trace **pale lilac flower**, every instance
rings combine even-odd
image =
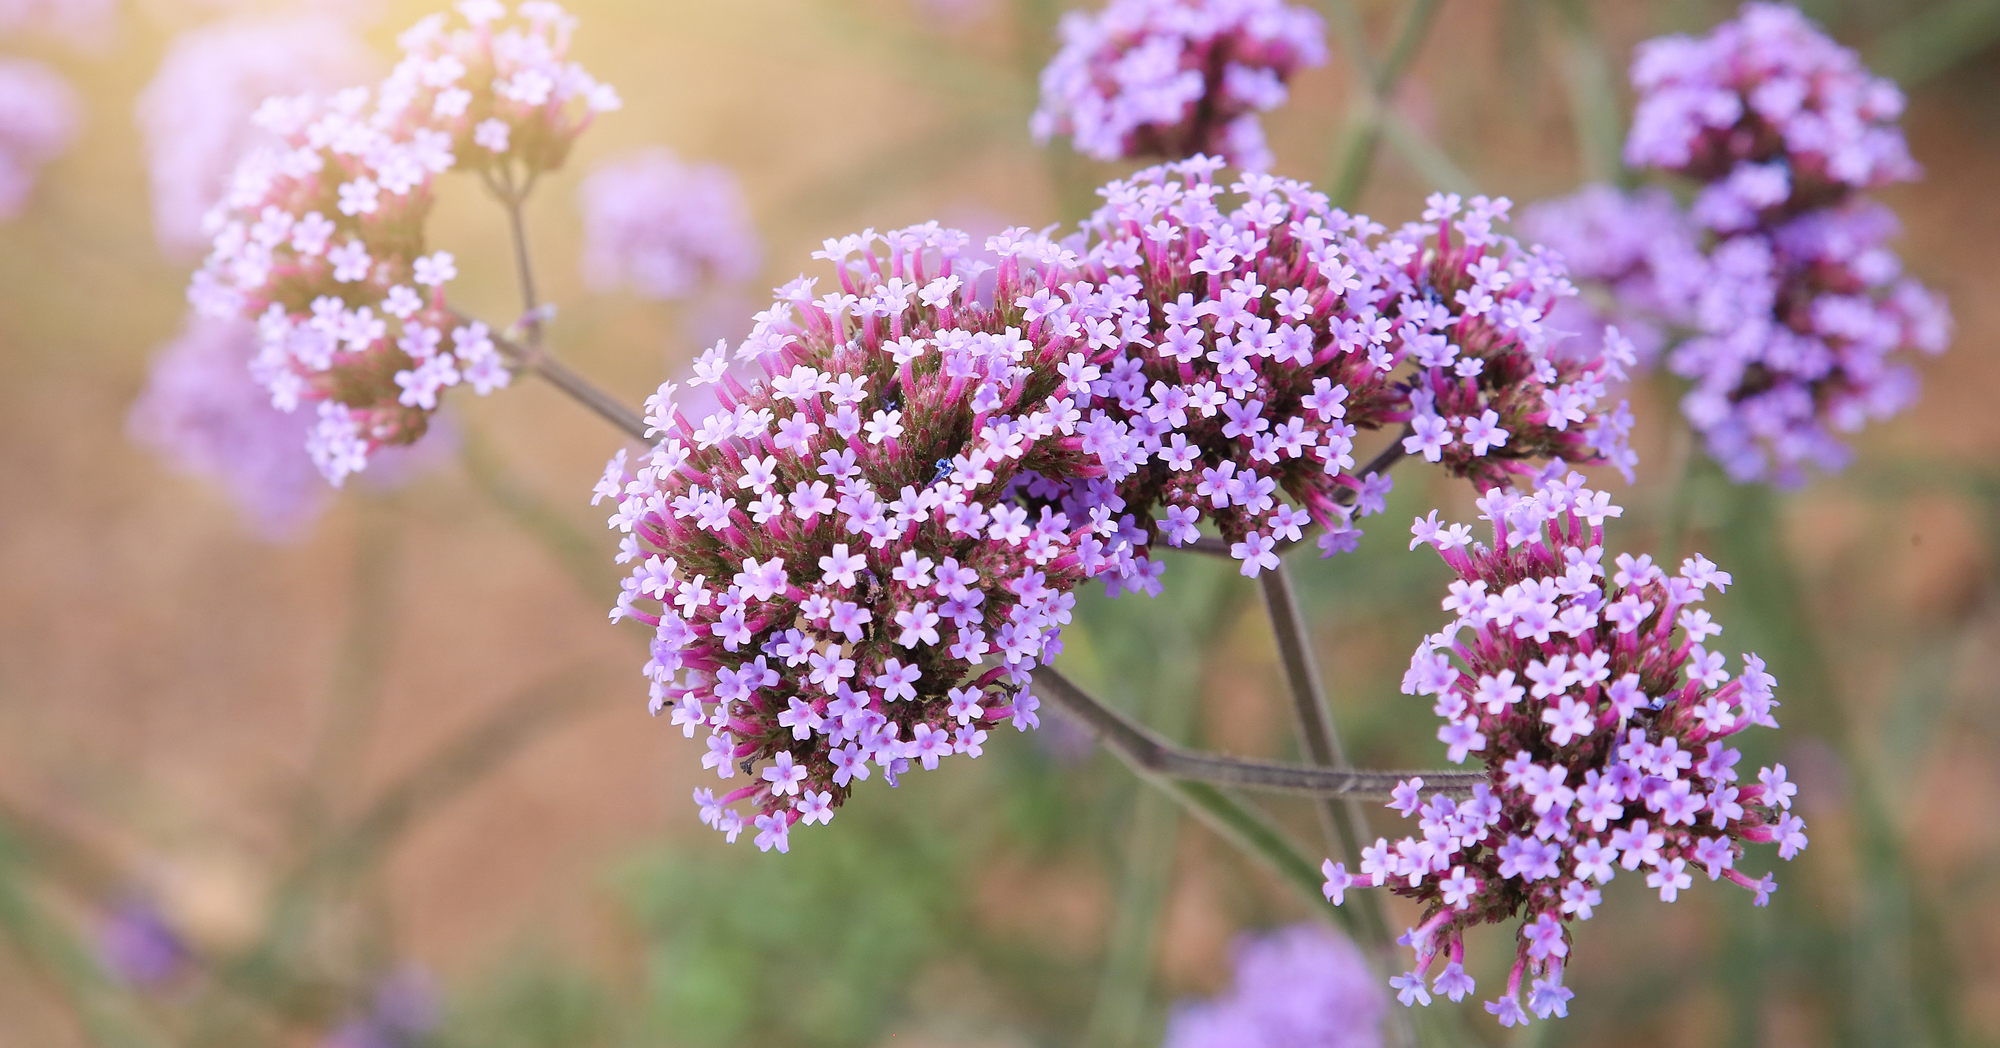
[[[255,147],[275,144],[275,137],[253,125],[249,118],[267,98],[330,91],[365,79],[377,61],[345,20],[326,16],[232,19],[190,30],[176,38],[136,104],[136,117],[145,141],[156,238],[170,252],[188,251],[209,242],[203,219],[224,196],[237,163]]]
[[[1096,408],[1065,420],[1085,440],[1146,468],[1120,487],[1103,526],[1180,544],[1198,519],[1211,520],[1249,575],[1273,565],[1277,535],[1300,531],[1298,508],[1322,531],[1321,548],[1329,553],[1352,548],[1356,517],[1380,511],[1390,480],[1356,463],[1356,441],[1363,432],[1412,426],[1404,448],[1486,488],[1532,472],[1548,458],[1631,466],[1626,415],[1597,408],[1609,382],[1623,381],[1631,358],[1625,340],[1612,338],[1598,355],[1555,354],[1542,315],[1574,291],[1557,259],[1494,231],[1508,211],[1507,201],[1435,196],[1424,221],[1389,232],[1366,218],[1337,211],[1306,184],[1250,173],[1226,188],[1209,180],[1219,162],[1198,158],[1145,171],[1101,190],[1106,201],[1072,242],[1088,279],[1066,290],[1015,301],[1029,334],[1059,329],[1083,340],[1089,351],[1064,360],[1065,391],[1086,393]],[[1118,574],[1119,586],[1147,587],[1136,567]]]
[[[1871,76],[1855,52],[1830,39],[1793,6],[1754,1],[1703,37],[1666,36],[1640,44],[1630,74],[1640,95],[1624,154],[1628,163],[1683,173],[1732,199],[1696,207],[1724,218],[1742,209],[1755,213],[1783,207],[1794,211],[1818,206],[1847,192],[1915,178],[1920,173],[1896,124],[1905,100],[1893,81]]]
[[[260,345],[255,326],[247,321],[192,317],[180,337],[162,349],[154,360],[148,385],[131,410],[127,426],[134,440],[149,447],[176,467],[221,483],[253,531],[266,540],[283,541],[299,537],[327,506],[329,492],[303,447],[310,420],[272,407],[269,391],[251,379],[250,364]]]
[[[1505,991],[1486,1007],[1505,1026],[1565,1013],[1570,994],[1560,983],[1570,949],[1568,922],[1588,919],[1603,898],[1593,885],[1644,867],[1646,884],[1671,903],[1699,871],[1750,889],[1761,906],[1774,881],[1737,870],[1746,843],[1776,843],[1784,860],[1805,846],[1802,820],[1783,810],[1782,769],[1767,769],[1760,786],[1740,786],[1728,737],[1753,726],[1775,727],[1774,681],[1756,655],[1745,655],[1735,676],[1690,635],[1720,632],[1708,618],[1681,610],[1733,581],[1703,557],[1688,558],[1677,576],[1621,553],[1607,566],[1601,524],[1623,512],[1577,474],[1549,476],[1530,495],[1496,488],[1478,501],[1493,530],[1493,545],[1442,543],[1434,520],[1417,526],[1460,577],[1445,605],[1457,618],[1417,649],[1403,691],[1436,698],[1436,712],[1503,744],[1479,753],[1491,779],[1463,799],[1436,793],[1418,807],[1412,794],[1391,807],[1419,821],[1419,834],[1366,848],[1359,877],[1329,863],[1328,890],[1382,885],[1423,905],[1423,915],[1402,941],[1416,951],[1415,976],[1447,962],[1433,989],[1457,995],[1472,989],[1463,967],[1463,932],[1474,925],[1520,920],[1521,932]],[[1649,610],[1623,623],[1606,620],[1597,611],[1636,598]],[[1522,982],[1536,975],[1523,1009]],[[1532,681],[1526,692],[1503,681]]]
[[[1256,113],[1273,109],[1287,100],[1287,83],[1298,69],[1325,63],[1324,25],[1316,12],[1276,0],[1112,0],[1102,12],[1067,12],[1060,24],[1063,46],[1041,75],[1041,102],[1031,120],[1031,132],[1043,143],[1056,134],[1070,136],[1077,151],[1104,161],[1136,155],[1175,159],[1204,154],[1225,156],[1241,170],[1264,170],[1272,162]]]
[[[0,220],[16,217],[26,205],[40,168],[67,148],[76,135],[80,107],[73,89],[56,71],[37,61],[15,58],[0,58]]]
[[[717,164],[686,164],[662,147],[616,157],[595,167],[579,188],[579,201],[584,217],[584,274],[593,288],[603,292],[627,285],[646,298],[686,300],[702,292],[748,280],[760,268],[759,246],[743,196],[732,174]]]
[[[748,770],[750,782],[714,802],[718,828],[742,827],[727,805],[751,802],[759,847],[785,849],[795,822],[825,821],[874,763],[892,785],[913,766],[932,770],[946,757],[981,753],[983,734],[1010,720],[1023,731],[1037,722],[1027,673],[1054,653],[1083,579],[1132,569],[1130,538],[1097,525],[1102,496],[1071,485],[1100,477],[1107,490],[1135,468],[1122,444],[1086,439],[1073,418],[1096,406],[1088,390],[1069,391],[1056,366],[1087,346],[1082,336],[1052,325],[1022,325],[1016,302],[1079,280],[1074,257],[1043,236],[1006,235],[992,305],[973,296],[979,273],[962,258],[968,237],[935,224],[831,240],[816,255],[838,267],[834,284],[802,277],[786,286],[733,355],[762,373],[746,381],[731,371],[725,346],[696,361],[694,384],[715,397],[704,418],[689,419],[671,382],[647,403],[648,421],[663,437],[641,464],[614,458],[597,492],[618,502],[610,524],[629,535],[622,558],[636,564],[612,618],[633,617],[655,630],[648,674],[655,712],[674,707],[676,723],[710,727],[710,766],[726,779]],[[863,426],[896,412],[920,424]]]
[[[1347,939],[1320,924],[1302,924],[1239,938],[1233,948],[1235,971],[1232,989],[1212,1000],[1177,1004],[1168,1019],[1163,1048],[1378,1048],[1383,1042],[1381,1026],[1388,999],[1376,983],[1361,952]]]
[[[1519,225],[1525,237],[1559,254],[1585,293],[1557,303],[1545,319],[1545,326],[1566,336],[1555,343],[1559,352],[1595,353],[1603,344],[1606,326],[1615,326],[1633,345],[1640,369],[1651,369],[1673,326],[1684,326],[1705,269],[1698,233],[1669,193],[1655,187],[1629,192],[1608,185],[1592,184],[1567,197],[1537,203],[1525,208]]]
[[[1683,412],[1733,479],[1802,483],[1808,466],[1840,470],[1852,454],[1837,435],[1900,412],[1916,398],[1917,380],[1904,352],[1941,353],[1951,338],[1951,321],[1943,300],[1901,272],[1901,263],[1885,246],[1897,227],[1887,210],[1859,198],[1860,191],[1920,176],[1897,125],[1904,99],[1893,83],[1870,75],[1854,52],[1829,39],[1792,7],[1753,2],[1703,38],[1665,37],[1641,45],[1631,75],[1642,96],[1627,147],[1627,160],[1704,182],[1690,210],[1691,222],[1709,231],[1700,264],[1676,269],[1676,287],[1650,301],[1627,298],[1618,285],[1622,306],[1695,332],[1666,358],[1670,369],[1695,383],[1683,403]]]
[[[458,7],[468,25],[451,30],[444,15],[427,18],[400,38],[407,55],[377,92],[355,87],[322,100],[305,96],[268,100],[255,117],[279,144],[255,150],[239,165],[212,221],[214,249],[190,284],[189,298],[206,316],[254,319],[264,342],[251,369],[282,411],[309,405],[318,418],[307,438],[307,448],[327,480],[338,486],[382,447],[409,445],[423,436],[445,388],[465,384],[484,394],[509,384],[492,339],[447,308],[444,286],[458,275],[450,252],[428,250],[423,236],[435,176],[456,166],[474,170],[507,193],[558,165],[593,113],[617,108],[617,96],[564,57],[575,21],[547,0],[522,4],[515,22],[500,4],[467,1]],[[478,122],[499,118],[509,126],[510,149],[497,156],[471,141]],[[443,332],[468,331],[463,358],[439,351]]]

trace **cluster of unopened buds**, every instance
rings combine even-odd
[[[319,417],[307,445],[321,471],[335,484],[366,466],[370,452],[385,445],[408,445],[423,435],[444,389],[464,384],[483,394],[508,385],[510,374],[486,325],[460,317],[446,302],[445,287],[458,274],[452,254],[427,248],[423,228],[433,203],[433,178],[457,165],[483,170],[514,159],[529,176],[557,164],[583,123],[572,110],[615,108],[616,96],[561,59],[568,20],[552,3],[521,4],[527,30],[494,26],[504,9],[489,0],[467,0],[459,6],[471,27],[447,33],[438,15],[404,35],[409,54],[378,93],[355,87],[322,100],[306,96],[268,101],[255,117],[281,144],[254,152],[237,169],[228,194],[209,219],[215,246],[190,287],[190,299],[205,315],[255,319],[263,340],[252,370],[283,411],[314,403]]]
[[[1759,770],[1755,784],[1740,781],[1740,752],[1726,740],[1753,726],[1775,727],[1774,680],[1756,655],[1746,655],[1734,680],[1708,642],[1722,630],[1698,605],[1710,587],[1723,591],[1732,578],[1697,554],[1672,576],[1645,556],[1618,555],[1606,565],[1601,524],[1623,511],[1573,474],[1545,479],[1531,494],[1492,490],[1478,503],[1494,534],[1491,546],[1475,541],[1467,525],[1440,525],[1435,512],[1415,523],[1412,546],[1431,544],[1458,575],[1442,605],[1456,619],[1418,647],[1403,683],[1404,693],[1433,696],[1451,761],[1480,760],[1491,778],[1464,798],[1425,792],[1422,778],[1405,780],[1390,807],[1419,821],[1420,834],[1365,848],[1357,870],[1327,861],[1325,894],[1336,903],[1355,886],[1385,886],[1424,905],[1423,918],[1402,940],[1417,956],[1412,970],[1391,980],[1404,1004],[1429,1004],[1433,991],[1457,1001],[1475,989],[1463,963],[1463,932],[1477,925],[1519,920],[1518,952],[1504,993],[1485,1006],[1504,1026],[1565,1013],[1571,992],[1561,984],[1573,921],[1589,920],[1615,872],[1645,870],[1646,884],[1669,903],[1701,873],[1747,887],[1761,906],[1776,885],[1770,873],[1754,878],[1738,868],[1745,843],[1774,843],[1784,860],[1806,847],[1803,820],[1790,811],[1795,788],[1780,765]],[[1523,1009],[1522,981],[1535,977]]]
[[[1286,101],[1289,81],[1300,68],[1322,65],[1327,60],[1323,23],[1315,12],[1277,0],[1113,0],[1102,12],[1068,12],[1059,24],[1063,47],[1041,74],[1041,101],[1030,126],[1039,141],[1066,134],[1080,153],[1102,160],[1139,156],[1179,158],[1203,154],[1223,156],[1241,170],[1264,170],[1273,162],[1257,115]]]
[[[1576,202],[1545,214],[1536,231],[1563,253],[1585,261],[1577,275],[1606,287],[1618,321],[1671,328],[1684,338],[1665,358],[1670,370],[1694,383],[1683,402],[1684,413],[1732,478],[1798,484],[1807,466],[1841,469],[1851,454],[1836,434],[1894,414],[1915,401],[1916,373],[1899,359],[1908,348],[1935,355],[1947,346],[1952,325],[1942,300],[1908,276],[1885,245],[1898,229],[1892,214],[1859,193],[1920,176],[1897,125],[1904,99],[1891,81],[1871,76],[1855,53],[1828,38],[1792,7],[1754,2],[1702,38],[1664,37],[1641,45],[1631,73],[1640,98],[1625,153],[1628,163],[1692,180],[1701,186],[1687,214],[1663,213],[1664,197],[1592,187]],[[1608,254],[1595,245],[1610,226],[1626,227],[1615,239],[1635,250]]]

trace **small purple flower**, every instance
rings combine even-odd
[[[76,135],[80,107],[73,88],[58,73],[42,63],[26,59],[0,58],[0,220],[16,217],[26,205],[40,167],[65,150]]]
[[[437,994],[426,974],[414,969],[406,969],[381,978],[375,985],[366,1006],[322,1040],[319,1048],[418,1048],[438,1023]]]
[[[1766,769],[1758,786],[1737,785],[1737,752],[1722,741],[1752,726],[1775,727],[1773,681],[1756,655],[1746,655],[1734,677],[1697,642],[1720,630],[1705,616],[1681,611],[1732,580],[1703,557],[1689,558],[1675,577],[1623,553],[1606,566],[1601,524],[1623,511],[1575,475],[1545,478],[1532,494],[1495,488],[1478,501],[1493,530],[1493,546],[1444,541],[1435,520],[1418,520],[1416,529],[1460,576],[1444,606],[1457,618],[1416,650],[1404,692],[1435,697],[1435,713],[1502,744],[1484,751],[1453,746],[1453,761],[1478,751],[1491,777],[1464,800],[1400,789],[1390,808],[1420,819],[1422,834],[1365,848],[1360,877],[1328,865],[1328,897],[1361,884],[1384,886],[1423,905],[1423,916],[1403,941],[1417,953],[1412,975],[1395,982],[1407,1003],[1424,999],[1414,976],[1447,962],[1432,990],[1458,997],[1472,990],[1462,966],[1463,932],[1474,925],[1519,920],[1521,929],[1506,994],[1486,1007],[1505,1026],[1565,1013],[1570,994],[1560,983],[1570,953],[1569,922],[1590,918],[1616,868],[1645,871],[1645,883],[1671,903],[1700,870],[1752,890],[1760,906],[1771,886],[1734,868],[1746,843],[1774,843],[1785,860],[1805,845],[1803,823],[1787,812],[1782,769]],[[1606,620],[1596,610],[1637,597],[1651,611],[1619,621]],[[1523,978],[1536,974],[1525,1011],[1519,1001]]]
[[[626,284],[643,297],[661,299],[685,299],[717,287],[738,284],[754,276],[760,266],[758,241],[735,177],[717,164],[685,164],[667,150],[655,147],[598,164],[579,187],[579,200],[584,218],[584,272],[592,287],[603,292]]]
[[[97,945],[100,958],[111,974],[128,985],[141,988],[157,987],[172,980],[188,966],[190,955],[187,944],[174,932],[156,906],[134,898],[116,906],[99,930]]]
[[[1276,108],[1287,99],[1287,82],[1298,69],[1325,63],[1324,24],[1315,12],[1276,0],[1115,0],[1095,15],[1070,11],[1059,25],[1064,46],[1041,74],[1041,102],[1030,123],[1038,142],[1056,135],[1070,135],[1077,151],[1104,161],[1131,156],[1157,156],[1172,160],[1203,154],[1225,156],[1241,170],[1266,170],[1272,161],[1256,114]]]
[[[1210,1001],[1181,1003],[1170,1013],[1163,1048],[1378,1048],[1383,1043],[1381,1025],[1388,1003],[1359,950],[1338,933],[1317,924],[1302,924],[1239,938],[1234,947],[1235,972],[1233,988]]]

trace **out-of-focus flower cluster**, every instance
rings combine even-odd
[[[32,32],[59,35],[79,47],[92,48],[102,45],[115,24],[119,0],[0,0],[0,35],[9,36]]]
[[[65,150],[76,135],[80,109],[74,90],[57,72],[42,63],[28,59],[0,58],[0,220],[18,216],[34,187],[40,167]]]
[[[1525,207],[1519,226],[1525,238],[1560,254],[1583,293],[1557,302],[1544,321],[1549,330],[1570,336],[1560,344],[1564,352],[1590,353],[1603,344],[1606,327],[1615,327],[1631,341],[1640,371],[1651,369],[1670,337],[1672,321],[1683,316],[1707,269],[1698,233],[1669,192],[1656,187],[1626,193],[1612,186],[1588,185],[1570,196]]]
[[[1479,759],[1491,776],[1466,799],[1424,794],[1420,777],[1399,785],[1391,808],[1419,821],[1421,833],[1364,849],[1357,872],[1328,861],[1326,892],[1336,903],[1351,885],[1385,886],[1426,906],[1421,922],[1401,940],[1417,954],[1413,970],[1392,980],[1404,1004],[1428,1004],[1433,991],[1458,1001],[1475,988],[1463,962],[1463,931],[1476,925],[1519,920],[1518,952],[1504,993],[1486,1006],[1504,1026],[1566,1013],[1569,922],[1590,919],[1616,869],[1645,872],[1646,884],[1669,903],[1702,872],[1752,890],[1761,906],[1776,884],[1771,874],[1754,878],[1737,868],[1745,842],[1775,843],[1786,860],[1806,846],[1803,820],[1789,811],[1794,792],[1781,765],[1760,770],[1754,784],[1739,781],[1740,753],[1725,740],[1752,726],[1774,727],[1774,681],[1756,655],[1744,655],[1741,674],[1732,680],[1722,653],[1706,646],[1722,630],[1698,604],[1708,588],[1725,589],[1731,577],[1697,554],[1671,576],[1646,556],[1619,555],[1607,566],[1601,524],[1622,511],[1574,473],[1565,480],[1547,479],[1533,494],[1491,491],[1478,504],[1493,528],[1493,545],[1476,542],[1466,525],[1440,525],[1435,512],[1415,523],[1413,546],[1430,543],[1459,575],[1442,606],[1457,618],[1418,647],[1403,683],[1404,693],[1433,696],[1450,760]],[[1433,983],[1425,979],[1438,960],[1446,962]],[[1535,977],[1523,1009],[1522,981]]]
[[[1641,45],[1631,73],[1641,98],[1626,148],[1627,161],[1702,184],[1686,219],[1671,220],[1654,194],[1623,198],[1602,186],[1547,214],[1550,242],[1566,253],[1604,261],[1579,275],[1602,281],[1619,301],[1611,317],[1644,332],[1664,323],[1687,335],[1666,357],[1670,370],[1694,383],[1682,408],[1732,478],[1799,484],[1807,466],[1841,469],[1851,454],[1836,434],[1894,414],[1914,401],[1918,384],[1903,351],[1941,352],[1950,340],[1951,321],[1942,300],[1902,273],[1901,262],[1884,246],[1898,229],[1892,215],[1859,192],[1920,175],[1897,125],[1904,99],[1893,83],[1870,75],[1854,53],[1828,38],[1792,7],[1753,2],[1703,38],[1665,37]],[[1604,250],[1603,231],[1616,228],[1613,245],[1654,238],[1642,257]]]
[[[618,502],[611,524],[626,533],[620,559],[635,565],[613,617],[633,616],[654,628],[652,703],[692,734],[708,729],[707,768],[752,780],[722,797],[697,790],[704,820],[734,839],[747,824],[733,803],[751,802],[759,847],[785,849],[794,822],[824,822],[874,764],[891,784],[915,762],[930,770],[946,755],[980,755],[988,731],[1007,721],[1023,731],[1038,721],[1027,673],[1058,647],[1056,628],[1069,620],[1073,587],[1088,577],[1131,567],[1130,543],[1102,499],[1138,465],[1129,436],[1098,407],[1088,379],[1066,368],[1087,346],[1080,322],[1020,304],[1077,282],[1070,250],[1021,230],[988,242],[1001,259],[991,296],[979,295],[980,269],[959,259],[967,235],[934,225],[828,241],[820,256],[839,266],[839,285],[816,297],[817,280],[801,277],[783,289],[735,354],[765,372],[749,389],[734,378],[722,344],[696,362],[696,384],[719,383],[719,409],[697,423],[676,408],[672,383],[648,401],[648,423],[665,436],[633,474],[621,452],[597,490]],[[1046,482],[1062,489],[1060,504],[1034,493]]]
[[[1168,1019],[1163,1048],[1378,1048],[1382,1044],[1381,1025],[1387,1006],[1386,996],[1356,945],[1321,924],[1301,924],[1239,939],[1234,947],[1234,984],[1230,991],[1214,1000],[1178,1005]]]
[[[204,219],[227,190],[232,170],[246,153],[270,140],[248,119],[267,98],[330,91],[365,79],[376,61],[344,19],[323,15],[229,20],[192,30],[177,38],[137,102],[137,118],[146,143],[156,236],[164,249],[183,252],[209,243],[211,233]]]
[[[367,465],[369,453],[385,445],[408,445],[423,435],[443,390],[463,383],[484,394],[507,385],[510,376],[485,325],[462,320],[445,302],[444,287],[458,272],[450,253],[428,251],[423,235],[435,176],[456,166],[529,177],[559,162],[586,119],[577,110],[614,107],[617,97],[562,60],[572,21],[551,3],[522,3],[524,27],[497,24],[505,9],[490,0],[465,0],[458,6],[470,27],[447,31],[442,15],[427,19],[402,37],[409,53],[378,94],[354,87],[323,101],[305,96],[267,101],[255,118],[282,143],[246,157],[212,219],[215,247],[190,287],[190,300],[208,316],[255,318],[264,342],[252,371],[283,411],[314,402],[319,416],[307,442],[314,461],[334,485]]]
[[[1248,576],[1277,565],[1277,549],[1317,525],[1327,553],[1352,549],[1359,536],[1351,517],[1381,510],[1390,483],[1384,474],[1355,475],[1354,438],[1362,431],[1407,425],[1401,448],[1486,487],[1532,471],[1537,460],[1610,461],[1629,471],[1628,413],[1598,411],[1607,382],[1624,380],[1630,347],[1615,339],[1591,355],[1557,354],[1542,319],[1550,306],[1575,292],[1557,259],[1493,231],[1510,206],[1506,200],[1434,195],[1422,221],[1389,232],[1367,218],[1339,211],[1306,184],[1250,173],[1229,188],[1235,207],[1210,177],[1220,162],[1200,158],[1147,170],[1103,189],[1107,202],[1085,225],[1082,285],[1046,291],[1020,303],[1032,318],[1063,322],[1085,342],[1064,367],[1072,385],[1086,382],[1130,435],[1139,469],[1117,492],[1139,529],[1177,546],[1196,537],[1201,519],[1215,523]],[[1155,562],[1132,584],[1151,585],[1162,565]]]
[[[516,7],[520,25],[506,20],[506,7],[497,0],[462,0],[456,5],[466,24],[457,27],[443,14],[428,16],[398,38],[407,55],[381,87],[384,110],[408,113],[413,124],[447,133],[451,150],[462,168],[520,180],[512,184],[517,190],[538,174],[561,167],[573,143],[597,113],[615,111],[623,105],[618,93],[566,58],[576,19],[547,0],[527,0]]]
[[[628,285],[641,296],[658,299],[685,299],[718,287],[737,284],[754,276],[760,264],[759,245],[741,192],[729,170],[715,164],[685,164],[667,149],[653,148],[608,161],[595,168],[578,189],[584,221],[584,273],[595,290],[606,291]]]
[[[321,1048],[415,1048],[428,1042],[440,1019],[437,993],[426,976],[418,970],[402,970],[380,979],[369,996],[367,1004],[320,1042]]]
[[[1113,0],[1101,13],[1068,12],[1060,22],[1061,49],[1041,74],[1041,102],[1030,123],[1038,142],[1059,134],[1069,136],[1079,152],[1103,160],[1145,155],[1177,159],[1203,154],[1224,156],[1241,170],[1264,170],[1272,161],[1257,114],[1280,106],[1288,96],[1287,83],[1298,69],[1325,63],[1324,24],[1315,12],[1276,0]]]

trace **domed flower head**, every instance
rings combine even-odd
[[[1566,197],[1539,202],[1524,209],[1519,225],[1523,237],[1560,255],[1584,293],[1558,301],[1543,320],[1546,329],[1575,337],[1557,343],[1565,353],[1587,353],[1602,345],[1607,326],[1614,326],[1631,341],[1641,369],[1652,367],[1672,327],[1689,325],[1693,298],[1700,286],[1705,264],[1699,233],[1669,193],[1656,187],[1627,192],[1611,185],[1591,184]]]
[[[517,6],[518,21],[508,18],[505,5],[495,0],[459,0],[460,25],[441,13],[426,18],[398,38],[407,55],[382,87],[383,110],[402,113],[411,125],[445,131],[462,167],[507,179],[526,179],[561,167],[573,142],[597,114],[622,107],[618,93],[566,58],[576,19],[548,0],[529,0]]]
[[[1277,564],[1275,548],[1316,523],[1328,553],[1352,548],[1357,536],[1350,515],[1380,510],[1390,482],[1374,472],[1356,476],[1355,437],[1363,431],[1408,426],[1401,449],[1487,487],[1531,470],[1538,459],[1629,462],[1623,413],[1607,417],[1595,410],[1607,380],[1623,378],[1630,347],[1618,339],[1590,358],[1555,354],[1541,319],[1553,303],[1575,292],[1557,259],[1494,232],[1508,201],[1434,196],[1423,220],[1395,231],[1335,209],[1303,183],[1250,173],[1227,190],[1209,180],[1219,162],[1201,158],[1149,170],[1103,189],[1107,202],[1086,224],[1085,283],[1071,290],[1075,324],[1089,345],[1067,364],[1073,383],[1086,382],[1138,439],[1143,463],[1117,492],[1142,532],[1158,532],[1173,546],[1193,539],[1203,518],[1216,524],[1248,576]],[[1051,293],[1027,308],[1050,309],[1062,296]]]
[[[1215,1000],[1180,1004],[1170,1015],[1163,1043],[1166,1048],[1379,1048],[1387,999],[1359,949],[1338,933],[1319,924],[1301,924],[1240,938],[1233,948],[1235,971],[1232,989]]]
[[[1432,991],[1459,1000],[1474,987],[1463,965],[1462,933],[1475,925],[1519,921],[1516,959],[1503,995],[1485,1006],[1504,1026],[1566,1012],[1570,922],[1589,919],[1601,901],[1599,887],[1622,870],[1640,876],[1669,903],[1700,874],[1733,880],[1764,902],[1776,881],[1739,870],[1745,843],[1777,843],[1780,858],[1791,859],[1807,842],[1782,765],[1761,770],[1754,784],[1741,781],[1731,737],[1753,726],[1775,727],[1773,681],[1756,655],[1745,655],[1733,680],[1722,653],[1707,647],[1721,629],[1699,605],[1710,586],[1721,592],[1732,578],[1698,554],[1671,576],[1646,556],[1619,555],[1606,565],[1601,524],[1621,511],[1575,474],[1545,481],[1530,495],[1495,489],[1478,503],[1493,527],[1493,545],[1474,542],[1468,527],[1418,519],[1413,544],[1433,545],[1459,576],[1442,605],[1456,619],[1417,649],[1402,690],[1434,698],[1449,759],[1482,761],[1491,777],[1467,798],[1424,794],[1421,778],[1403,783],[1390,807],[1419,822],[1420,834],[1364,848],[1358,871],[1326,863],[1330,899],[1356,885],[1385,886],[1425,906],[1423,918],[1403,939],[1417,954],[1412,971],[1393,980],[1405,1004],[1428,1003]],[[1533,976],[1526,1008],[1520,1002],[1522,981]],[[1427,989],[1424,980],[1441,959],[1445,965]]]
[[[1704,37],[1667,36],[1640,45],[1630,76],[1640,96],[1624,154],[1629,164],[1672,171],[1708,184],[1694,207],[1696,221],[1719,231],[1746,228],[1774,210],[1793,213],[1836,202],[1851,192],[1915,178],[1920,173],[1896,124],[1905,101],[1892,81],[1871,76],[1856,54],[1826,36],[1794,7],[1769,3],[1748,3],[1735,20],[1722,23]]]
[[[644,297],[659,299],[686,299],[721,285],[737,284],[754,276],[760,264],[758,240],[740,189],[728,170],[716,164],[686,164],[664,148],[652,148],[608,161],[594,169],[578,190],[584,218],[584,273],[593,287],[604,292],[625,284]]]
[[[1324,24],[1314,12],[1276,0],[1114,0],[1098,13],[1069,12],[1061,21],[1062,48],[1041,75],[1041,102],[1030,123],[1038,142],[1059,134],[1070,136],[1077,151],[1104,161],[1133,155],[1177,159],[1202,154],[1221,155],[1243,170],[1263,170],[1272,162],[1256,113],[1273,109],[1287,100],[1287,82],[1299,68],[1325,63]]]
[[[1133,563],[1125,536],[1092,497],[1135,468],[1117,423],[1093,409],[1087,382],[1057,367],[1088,348],[1081,327],[1017,303],[1075,283],[1074,255],[1060,245],[1019,230],[988,242],[1002,260],[989,282],[959,258],[966,235],[934,225],[828,241],[820,256],[839,267],[838,285],[817,296],[815,278],[794,280],[735,353],[764,372],[747,388],[732,375],[721,344],[695,364],[695,384],[717,383],[718,409],[697,422],[676,409],[672,383],[648,402],[648,423],[664,436],[634,473],[620,453],[597,491],[618,501],[611,525],[626,532],[620,559],[635,566],[615,611],[653,626],[652,702],[690,735],[707,730],[706,768],[749,782],[721,796],[697,790],[704,820],[735,839],[747,822],[735,804],[748,801],[759,847],[785,849],[794,823],[826,822],[856,784],[879,771],[890,783],[915,764],[931,770],[947,755],[979,755],[990,729],[1035,726],[1037,702],[1025,689],[1029,671],[1056,649],[1080,581]],[[1063,487],[1062,498],[1040,496],[1030,477]]]
[[[1683,401],[1683,412],[1730,476],[1739,481],[1769,478],[1787,486],[1802,483],[1807,465],[1838,471],[1852,456],[1837,435],[1892,416],[1915,402],[1920,382],[1904,358],[1910,348],[1931,356],[1948,348],[1953,325],[1944,300],[1901,272],[1901,262],[1885,245],[1899,225],[1887,208],[1862,200],[1842,206],[1808,212],[1764,233],[1739,234],[1720,240],[1710,252],[1693,309],[1698,335],[1671,351],[1667,366],[1694,384]]]
[[[60,154],[75,137],[80,109],[74,90],[57,72],[42,63],[26,59],[0,58],[0,219],[14,218],[25,207],[41,166]]]

